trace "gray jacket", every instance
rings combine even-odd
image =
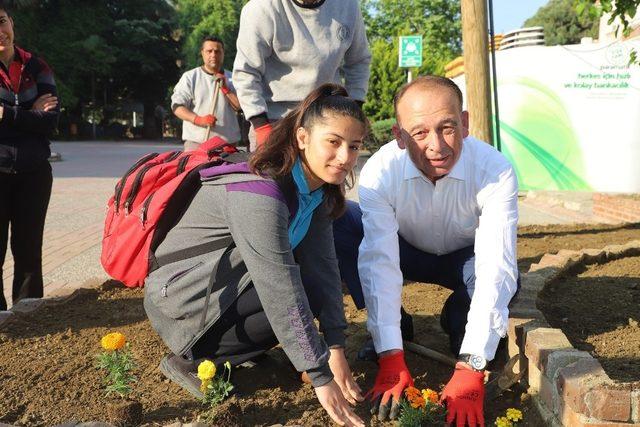
[[[147,277],[144,307],[153,326],[174,354],[184,354],[219,318],[249,284],[253,282],[270,324],[283,349],[297,370],[308,372],[315,387],[322,385],[334,378],[328,366],[329,346],[344,346],[345,321],[341,285],[333,241],[332,225],[324,203],[314,213],[308,233],[293,252],[288,239],[289,210],[283,195],[274,181],[251,175],[231,174],[203,183],[186,212],[154,253],[160,259],[193,247],[232,237],[235,245],[229,251],[225,248],[162,265]],[[318,318],[321,331],[315,326],[304,286],[320,289],[322,297]],[[206,315],[205,328],[200,328],[206,291],[213,268],[218,261],[218,268]]]

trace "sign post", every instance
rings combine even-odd
[[[412,78],[411,67],[420,67],[422,64],[422,36],[399,36],[399,57],[398,59],[399,67],[403,67],[408,68],[408,76],[407,81],[411,82]]]

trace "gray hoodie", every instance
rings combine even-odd
[[[316,387],[329,382],[333,377],[328,365],[328,346],[343,346],[345,323],[341,284],[334,247],[331,221],[324,203],[314,213],[308,233],[293,252],[288,239],[289,211],[283,193],[274,181],[253,175],[233,174],[203,183],[186,212],[155,252],[159,260],[194,247],[232,237],[235,247],[229,251],[222,249],[163,265],[147,277],[144,305],[152,325],[175,354],[184,354],[220,316],[252,281],[270,324],[284,351],[298,371],[307,371]],[[316,327],[304,286],[320,289],[322,297],[318,318],[321,331]],[[206,316],[206,328],[200,329],[206,290],[214,265],[220,261]]]

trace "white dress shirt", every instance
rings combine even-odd
[[[483,356],[487,360],[493,359],[500,338],[506,335],[508,320],[508,303],[516,291],[517,271],[516,243],[518,214],[517,207],[518,184],[514,171],[508,160],[490,145],[468,136],[463,142],[461,155],[449,174],[433,183],[416,168],[406,150],[400,149],[395,141],[386,144],[367,161],[359,177],[359,198],[363,216],[364,237],[359,249],[359,272],[368,313],[368,326],[377,352],[403,348],[400,327],[400,313],[403,278],[400,268],[398,234],[414,247],[429,253],[441,255],[475,244],[475,271],[476,279],[461,352]]]

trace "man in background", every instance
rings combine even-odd
[[[171,100],[171,108],[175,115],[184,122],[182,135],[185,151],[195,150],[201,143],[214,136],[219,136],[231,143],[237,143],[241,138],[237,115],[241,107],[230,79],[232,73],[223,69],[224,55],[224,44],[222,40],[211,36],[207,36],[203,39],[201,50],[203,65],[190,70],[184,73],[175,87]],[[220,91],[215,95],[216,83]]]

